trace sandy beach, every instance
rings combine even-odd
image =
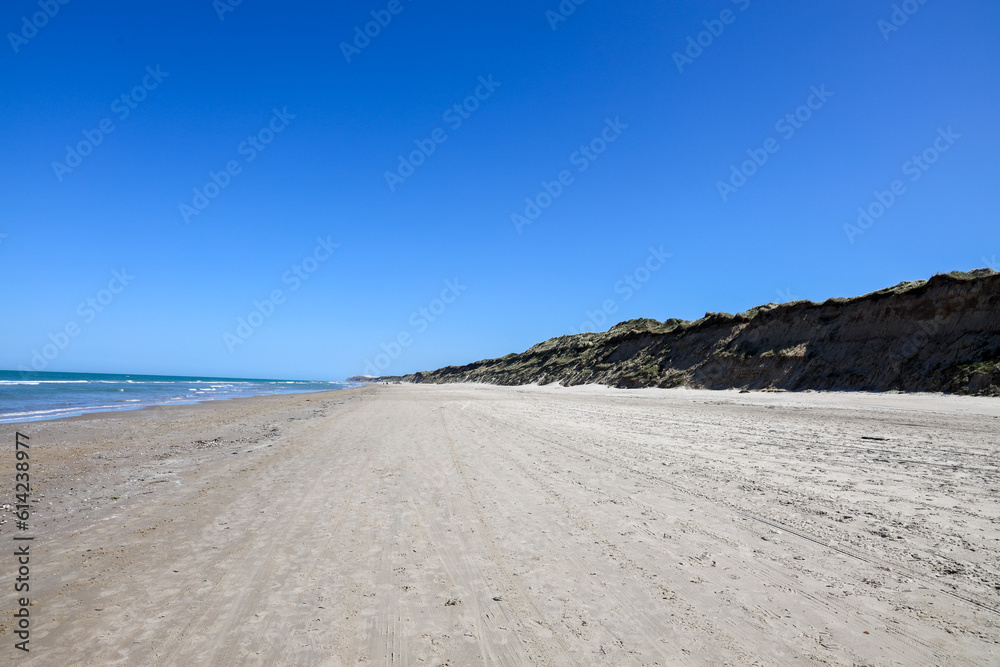
[[[0,656],[25,665],[789,665],[996,665],[1000,659],[1000,400],[923,394],[749,393],[730,391],[533,387],[375,385],[359,389],[238,400],[0,426],[3,503],[13,503],[14,431],[30,435],[33,491],[30,654],[14,650],[14,523],[10,510],[2,513]]]

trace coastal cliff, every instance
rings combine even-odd
[[[911,391],[938,391],[963,394],[1000,395],[1000,274],[986,268],[967,273],[939,274],[926,281],[907,282],[858,297],[761,305],[741,314],[709,313],[697,321],[640,319],[623,322],[602,333],[568,335],[541,342],[523,353],[399,377],[381,379],[418,383],[475,382],[508,385],[560,383],[564,385],[595,383],[624,388],[681,386],[706,389]]]

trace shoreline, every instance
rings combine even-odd
[[[250,397],[311,393],[357,387],[358,383],[302,380],[270,380],[126,374],[48,372],[21,373],[13,371],[0,371],[0,423],[29,423],[97,413],[129,412],[155,406],[182,405]]]
[[[81,408],[79,413],[48,417],[32,418],[20,421],[0,421],[0,426],[38,423],[94,416],[111,416],[122,413],[129,413],[156,408],[181,407],[252,399],[305,394],[315,394],[361,388],[362,384],[357,386],[346,386],[342,389],[332,389],[282,392],[270,394],[259,394],[219,398],[207,398],[200,400],[193,400],[175,401],[167,403],[152,403],[144,405],[126,406],[113,410],[106,410],[98,408]]]
[[[1000,656],[1000,507],[996,502],[999,401],[961,396],[718,391],[452,384],[379,386],[232,399],[0,426],[0,469],[13,478],[13,433],[28,432],[37,505],[32,516],[31,652],[27,664],[358,663],[371,662],[587,664],[735,662],[986,664]],[[0,607],[0,651],[13,651],[11,595]],[[13,558],[0,564],[0,577],[11,583]],[[0,535],[14,534],[9,519]]]

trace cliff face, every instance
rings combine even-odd
[[[909,282],[856,298],[764,305],[738,315],[711,313],[696,321],[642,319],[624,322],[601,334],[579,334],[547,340],[520,354],[400,377],[409,382],[482,382],[506,385],[559,382],[566,385],[597,383],[620,387],[664,387],[776,389],[940,391],[1000,396],[1000,274],[985,268],[972,272],[937,275],[927,281]]]

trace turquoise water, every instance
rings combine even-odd
[[[0,371],[0,423],[46,420],[95,412],[129,410],[155,405],[180,404],[251,396],[322,391],[356,386],[348,383],[249,379],[36,372]]]

